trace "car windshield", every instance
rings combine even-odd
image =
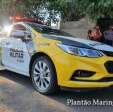
[[[34,23],[26,23],[29,25],[34,29],[39,32],[43,34],[57,35],[61,36],[59,35],[64,36],[71,36],[72,38],[72,35],[63,31],[55,29],[53,29],[45,25]]]

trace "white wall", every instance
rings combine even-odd
[[[93,28],[94,26],[94,24],[87,19],[82,19],[79,21],[75,21],[62,23],[61,26],[61,30],[62,30],[71,34],[75,36],[83,38],[87,38],[87,34],[88,30]]]

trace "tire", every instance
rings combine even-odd
[[[56,92],[57,88],[58,90],[57,82],[57,78],[55,68],[53,64],[49,58],[45,56],[41,56],[39,57],[38,57],[34,60],[33,65],[31,68],[31,77],[33,85],[36,90],[37,91],[42,94],[49,95],[47,94],[51,94],[55,92]]]

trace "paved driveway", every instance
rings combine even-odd
[[[0,74],[0,112],[113,112],[113,106],[73,106],[67,106],[67,99],[72,99],[76,101],[80,101],[83,100],[91,101],[94,99],[104,100],[106,101],[108,100],[113,101],[113,90],[109,88],[110,89],[105,89],[96,91],[88,92],[72,92],[60,91],[55,95],[49,96],[45,96],[40,94],[34,90],[31,83],[29,78],[22,76],[21,76],[18,74],[7,71],[1,71]]]

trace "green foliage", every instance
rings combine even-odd
[[[113,0],[85,0],[87,1],[83,0],[80,0],[80,4],[82,4],[82,5],[81,9],[85,10],[85,14],[89,16],[89,17],[93,19],[97,19],[97,18],[106,16],[113,17],[113,12],[112,14],[113,10]]]
[[[80,18],[84,16],[87,16],[94,20],[98,19],[97,18],[106,16],[113,17],[113,0],[55,0],[55,2],[52,1],[54,0],[49,0],[51,5],[49,6],[52,8],[56,10],[60,10],[62,12],[63,18],[67,19],[68,20],[76,20],[76,18]]]
[[[79,0],[56,0],[52,1],[54,0],[49,0],[49,4],[48,9],[51,10],[53,9],[59,11],[62,15],[63,20],[70,21],[68,20],[74,21],[72,20],[77,20],[84,16],[84,11],[82,11],[79,3]]]
[[[50,14],[50,18],[54,19],[54,17],[55,13],[59,13],[60,12],[62,16],[62,19],[68,21],[77,20],[85,16],[91,17],[90,18],[95,20],[99,17],[108,16],[113,17],[113,0],[0,0],[0,14],[3,15],[7,16],[12,15],[19,15],[31,17],[41,17],[42,20],[44,18],[40,16],[40,14],[42,9],[46,9]],[[2,15],[0,18],[1,19]]]

